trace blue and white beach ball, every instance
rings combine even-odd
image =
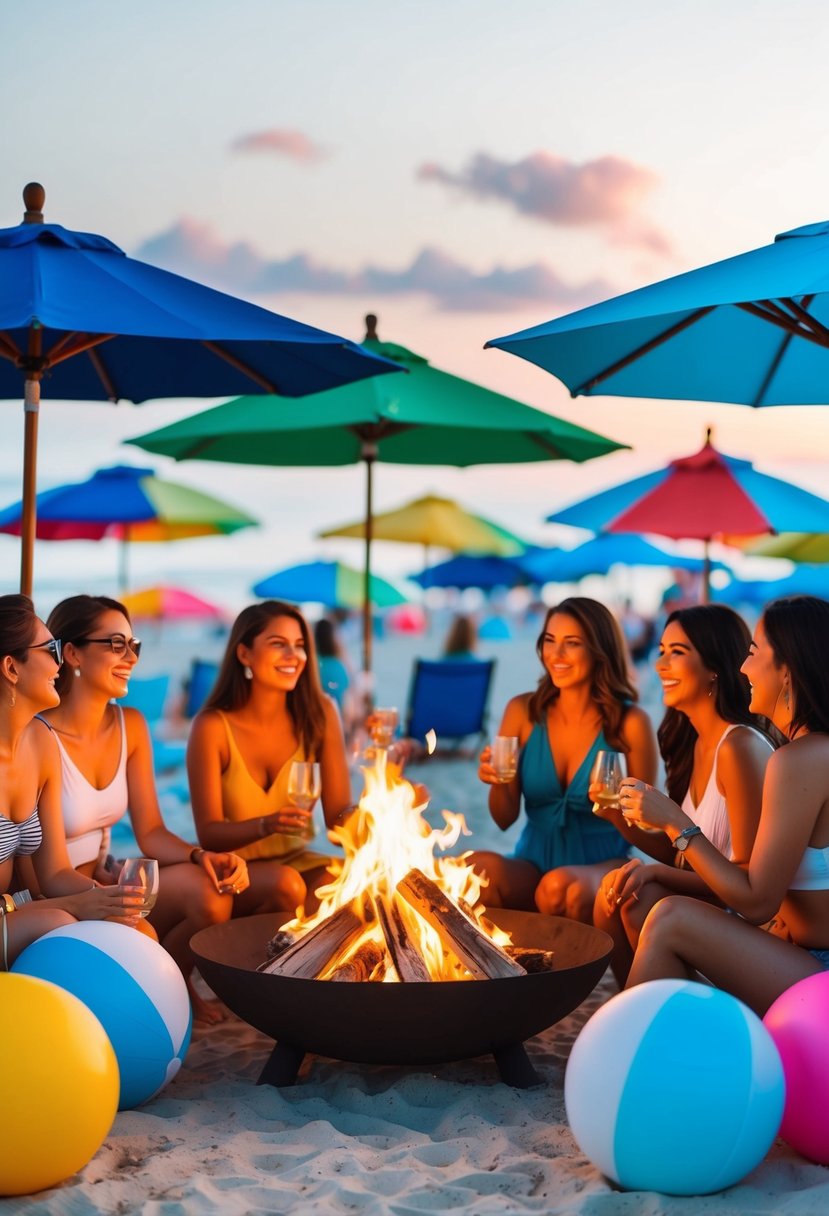
[[[779,1130],[784,1104],[784,1076],[779,1053],[760,1019],[736,998],[719,990],[685,980],[659,980],[637,986],[614,997],[587,1022],[572,1048],[565,1076],[565,1104],[570,1127],[581,1149],[602,1172],[624,1188],[680,1195],[708,1194],[736,1184],[763,1159]]]
[[[27,947],[13,964],[12,971],[47,980],[74,994],[97,1016],[113,1046],[120,1071],[119,1110],[130,1109],[157,1094],[178,1072],[189,1044],[192,1021],[189,997],[182,973],[166,950],[146,935],[125,925],[101,921],[87,921],[53,930]]]

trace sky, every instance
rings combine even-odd
[[[570,397],[553,376],[483,343],[600,299],[768,242],[779,232],[828,217],[829,97],[825,87],[829,10],[820,0],[740,0],[669,5],[653,0],[520,0],[365,0],[357,6],[334,0],[144,0],[138,5],[40,0],[36,23],[25,6],[4,7],[0,84],[10,120],[0,126],[0,227],[20,222],[22,185],[36,179],[46,187],[46,219],[107,236],[129,253],[358,341],[366,311],[378,314],[380,337],[414,348],[433,364],[631,445],[633,449],[578,466],[562,462],[460,469],[378,466],[374,487],[378,511],[431,491],[446,493],[537,543],[558,543],[566,535],[543,523],[544,515],[576,499],[697,449],[709,424],[719,447],[819,492],[826,490],[829,412],[821,407],[754,410],[730,406]],[[244,604],[254,581],[284,565],[322,555],[360,564],[359,541],[317,541],[317,530],[359,517],[363,501],[362,469],[284,470],[165,461],[122,442],[212,403],[165,401],[140,406],[49,402],[45,390],[40,422],[39,487],[80,480],[102,465],[133,462],[226,498],[264,521],[262,527],[227,539],[142,547],[130,557],[134,585],[165,579]],[[39,605],[78,588],[115,590],[115,543],[37,545],[34,588]],[[0,506],[20,496],[23,424],[20,402],[0,402]],[[379,545],[376,568],[392,575],[415,570],[421,554],[404,546]],[[18,542],[0,536],[0,592],[17,586]]]

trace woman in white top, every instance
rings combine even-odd
[[[62,765],[62,810],[69,854],[75,869],[105,885],[117,882],[117,872],[105,864],[111,826],[128,812],[141,853],[160,861],[159,897],[147,920],[189,981],[194,961],[188,942],[201,927],[230,918],[233,894],[249,885],[245,862],[232,853],[212,853],[187,843],[164,825],[156,795],[150,734],[144,717],[134,708],[123,709],[112,701],[126,695],[129,680],[139,656],[140,644],[132,635],[131,621],[123,605],[106,597],[79,595],[60,602],[49,616],[47,625],[63,642],[63,664],[56,682],[61,704],[45,712],[44,719],[56,737]],[[221,1016],[215,1004],[205,1004],[191,988],[195,1016],[208,1022]]]
[[[657,735],[666,770],[668,796],[691,824],[697,824],[716,849],[731,860],[748,860],[759,820],[764,772],[773,748],[769,738],[759,731],[750,709],[750,683],[739,669],[751,642],[749,630],[737,614],[724,605],[706,605],[677,610],[667,618],[655,666],[662,684],[666,712]],[[615,939],[611,965],[620,985],[625,983],[644,919],[657,901],[674,891],[710,901],[717,897],[688,864],[681,844],[677,850],[663,832],[637,832],[636,846],[654,858],[647,862],[636,855],[604,876],[594,905],[594,923]]]
[[[646,920],[627,986],[658,978],[689,978],[697,973],[746,1002],[761,1017],[782,992],[802,979],[829,968],[829,668],[825,659],[829,642],[829,603],[814,597],[800,596],[771,602],[763,613],[742,670],[751,683],[753,711],[768,717],[789,741],[772,755],[766,771],[760,820],[750,856],[728,860],[675,804],[626,780],[621,799],[627,815],[659,825],[674,842],[685,839],[688,859],[725,908],[673,896],[660,901]]]

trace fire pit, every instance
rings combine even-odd
[[[611,938],[593,927],[563,918],[495,909],[486,915],[511,936],[514,945],[554,951],[553,970],[501,979],[395,983],[339,983],[258,972],[265,944],[279,926],[279,916],[260,915],[210,927],[193,936],[192,945],[198,967],[207,982],[236,1015],[278,1041],[257,1083],[292,1085],[306,1052],[358,1063],[430,1065],[492,1053],[504,1082],[521,1088],[541,1081],[527,1056],[522,1043],[573,1011],[590,994],[606,968],[611,949]]]

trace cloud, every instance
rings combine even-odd
[[[324,159],[328,153],[320,146],[316,144],[306,135],[299,131],[281,128],[271,129],[252,133],[238,137],[229,145],[232,151],[245,153],[249,152],[282,155],[299,162],[310,163]]]
[[[418,180],[442,184],[480,200],[494,199],[506,203],[522,214],[556,225],[567,226],[605,226],[615,243],[641,247],[665,255],[671,252],[670,242],[664,234],[637,215],[640,205],[659,180],[652,171],[619,157],[608,155],[579,165],[549,152],[538,152],[515,162],[502,161],[485,153],[477,153],[461,172],[454,173],[434,163],[423,164],[417,172]]]
[[[368,294],[385,295],[420,294],[430,297],[437,307],[447,310],[489,311],[543,304],[551,310],[573,310],[616,293],[614,285],[599,278],[577,284],[568,283],[543,261],[516,268],[496,266],[486,272],[475,271],[440,249],[424,247],[407,267],[387,268],[369,264],[353,272],[325,266],[303,251],[284,259],[265,259],[249,243],[225,243],[206,225],[185,217],[164,233],[148,240],[135,252],[139,258],[234,293],[248,296],[299,293],[364,296]]]

